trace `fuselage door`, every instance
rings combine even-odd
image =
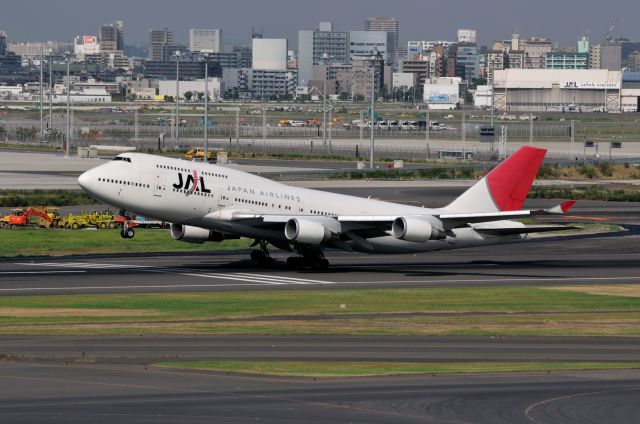
[[[164,175],[160,175],[156,174],[154,176],[153,188],[153,192],[154,196],[161,197],[162,197],[162,193],[165,187],[165,179]]]

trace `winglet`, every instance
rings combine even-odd
[[[558,214],[562,214],[566,213],[576,204],[576,200],[570,200],[562,203],[561,204],[547,210],[548,213]]]

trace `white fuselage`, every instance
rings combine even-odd
[[[194,162],[151,155],[130,153],[118,156],[115,160],[95,168],[82,175],[79,180],[82,187],[94,197],[106,203],[135,213],[160,219],[172,223],[192,226],[270,241],[287,242],[284,233],[281,229],[256,224],[253,219],[236,220],[238,214],[245,215],[308,217],[368,216],[375,215],[400,216],[443,213],[442,209],[430,209],[309,189],[293,187],[224,166]],[[390,234],[368,238],[360,243],[351,241],[344,245],[348,250],[363,251],[371,253],[398,253],[441,250],[491,244],[522,238],[520,236],[498,237],[489,237],[482,235],[470,228],[453,229],[452,235],[443,240],[432,240],[422,243],[397,239]]]

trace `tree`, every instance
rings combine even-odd
[[[197,97],[198,101],[201,101],[204,97],[204,92],[197,92]]]
[[[184,93],[184,96],[187,102],[189,102],[193,96],[194,93],[192,91],[188,91]]]

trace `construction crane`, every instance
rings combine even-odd
[[[607,41],[611,41],[612,39],[611,35],[616,26],[619,22],[619,18],[617,19],[615,19],[608,29],[604,36],[604,40]]]

